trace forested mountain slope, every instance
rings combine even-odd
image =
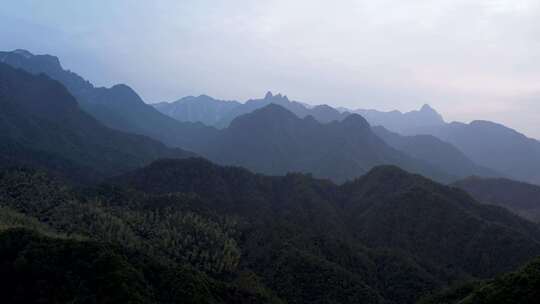
[[[460,123],[455,123],[445,124],[435,128],[420,128],[414,131],[414,134],[430,134],[454,145],[473,161],[482,166],[490,168],[499,172],[512,179],[540,184],[540,142],[524,135],[503,125],[488,121],[474,121],[468,124]]]
[[[285,177],[267,177],[250,173],[242,169],[216,166],[203,160],[194,159],[185,161],[159,161],[146,168],[116,179],[115,183],[153,194],[180,193],[193,193],[208,203],[208,208],[227,214],[239,216],[245,220],[246,230],[239,245],[243,253],[240,265],[245,265],[260,275],[267,286],[289,301],[298,302],[310,296],[321,303],[319,296],[338,297],[340,303],[348,301],[340,298],[345,290],[338,292],[320,281],[329,277],[349,282],[362,296],[367,303],[378,303],[377,296],[399,303],[412,303],[416,295],[441,286],[447,282],[470,277],[489,277],[494,274],[510,270],[540,253],[538,227],[500,208],[478,204],[464,192],[443,186],[393,167],[376,168],[362,178],[339,187],[328,182],[310,178],[304,175],[292,174]],[[321,272],[322,277],[311,277]],[[376,267],[388,267],[383,270]]]
[[[477,200],[484,203],[492,204],[504,207],[526,218],[536,222],[540,222],[540,186],[511,180],[502,178],[492,178],[470,177],[451,184],[468,192]]]
[[[162,144],[147,137],[129,134],[107,128],[82,110],[75,100],[61,84],[43,75],[36,76],[0,63],[0,129],[2,129],[0,148],[3,152],[0,160],[4,166],[18,163],[44,167],[55,171],[66,172],[72,177],[86,177],[107,176],[138,167],[158,158],[167,157],[186,157],[194,154],[177,149],[171,149]]]
[[[498,207],[479,204],[462,191],[443,186],[395,167],[377,167],[361,178],[341,186],[301,174],[273,177],[255,174],[241,168],[217,166],[203,159],[160,160],[145,168],[117,177],[102,185],[75,191],[42,173],[27,169],[11,169],[0,173],[0,224],[1,228],[26,227],[50,236],[110,244],[148,258],[147,262],[182,269],[191,267],[196,270],[193,288],[203,288],[204,299],[212,299],[229,291],[260,302],[315,303],[414,303],[419,297],[453,282],[473,277],[485,278],[517,267],[540,253],[540,234],[538,227]],[[146,277],[145,266],[122,254],[125,265],[136,273],[150,290],[161,283],[163,273],[157,265],[152,277]],[[54,241],[43,240],[43,250],[54,252],[56,246],[72,246],[70,242],[58,244]],[[62,272],[72,264],[59,265],[54,260],[49,269]],[[3,265],[11,265],[12,258],[6,258]],[[224,301],[206,300],[210,303],[228,303]],[[25,254],[17,249],[14,254]]]
[[[221,130],[214,141],[210,141],[205,149],[196,152],[220,164],[237,165],[265,174],[280,175],[290,172],[312,173],[316,177],[328,178],[340,182],[360,176],[375,166],[386,164],[394,164],[414,172],[418,172],[441,181],[450,181],[454,178],[442,170],[419,159],[415,159],[390,147],[374,134],[365,119],[358,115],[351,115],[342,121],[336,121],[329,123],[321,123],[310,116],[302,119],[279,105],[271,104],[263,108],[235,119],[228,128]]]
[[[83,109],[105,126],[126,132],[148,136],[171,146],[192,150],[192,149],[212,136],[216,130],[201,123],[183,123],[161,113],[151,106],[145,103],[133,89],[124,84],[119,84],[109,88],[97,87],[74,72],[63,69],[58,58],[50,55],[35,55],[23,49],[11,52],[0,52],[0,62],[22,69],[33,74],[45,74],[63,84]]]
[[[473,175],[491,177],[501,175],[494,171],[478,165],[472,161],[453,145],[443,141],[431,135],[417,135],[407,136],[392,132],[381,126],[377,126],[372,128],[375,133],[390,146],[411,156],[425,161],[445,171],[454,176],[465,177]]]
[[[474,282],[467,284],[460,285],[423,300],[418,304],[511,304],[515,303],[526,304],[536,304],[540,299],[540,259],[535,259],[517,271],[499,276],[492,280],[480,282]]]

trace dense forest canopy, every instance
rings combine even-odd
[[[2,241],[11,254],[4,256],[6,271],[17,276],[32,276],[25,280],[14,280],[4,294],[12,298],[31,297],[33,293],[19,294],[18,290],[36,288],[37,281],[55,271],[77,273],[76,282],[86,287],[81,290],[65,283],[71,278],[60,276],[49,283],[65,286],[65,291],[40,295],[46,299],[79,299],[94,293],[94,302],[106,302],[127,297],[125,301],[167,303],[176,287],[162,284],[187,284],[196,290],[189,296],[207,303],[237,303],[239,296],[246,303],[303,303],[307,299],[313,303],[413,303],[425,294],[454,283],[475,278],[486,278],[514,269],[540,253],[540,231],[538,227],[500,208],[479,204],[462,191],[444,186],[394,167],[380,167],[361,178],[341,186],[301,174],[273,177],[254,174],[241,168],[216,166],[202,158],[183,160],[160,160],[147,167],[90,187],[73,188],[45,173],[31,169],[5,169],[0,176],[0,184]],[[115,279],[109,282],[116,293],[97,290],[99,277],[108,276],[115,272]],[[50,261],[29,260],[30,266],[21,268],[18,261],[43,252]],[[64,263],[66,251],[77,252],[77,259]],[[119,269],[97,268],[95,263],[113,263]],[[19,245],[7,240],[21,238]],[[113,284],[124,284],[123,290],[115,288]],[[174,283],[168,281],[168,276],[176,276]],[[104,269],[102,273],[83,269]]]

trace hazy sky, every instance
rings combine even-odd
[[[207,94],[217,98],[243,100],[264,95],[267,90],[285,93],[292,99],[314,104],[325,103],[336,106],[408,111],[428,102],[449,120],[469,121],[473,119],[488,119],[503,123],[536,138],[540,138],[540,0],[375,0],[365,1],[343,0],[336,1],[300,0],[183,0],[177,1],[95,0],[91,1],[57,0],[4,0],[0,6],[0,50],[25,48],[37,54],[48,53],[59,56],[65,68],[75,71],[96,84],[108,86],[120,82],[127,83],[137,90],[147,102],[168,101],[187,95]]]

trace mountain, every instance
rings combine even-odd
[[[143,134],[162,141],[170,145],[183,147],[223,164],[234,164],[243,165],[255,171],[271,174],[282,174],[293,171],[306,172],[340,181],[352,178],[364,173],[375,165],[384,164],[398,164],[411,171],[423,173],[442,181],[449,181],[453,179],[444,172],[389,148],[368,130],[370,126],[360,117],[354,117],[346,121],[336,121],[347,116],[328,106],[320,106],[309,108],[302,104],[289,101],[287,96],[267,94],[263,100],[252,100],[242,105],[233,108],[229,117],[237,117],[229,128],[219,131],[211,127],[207,127],[200,123],[180,122],[160,113],[152,107],[145,104],[133,90],[125,85],[117,85],[110,88],[96,88],[76,74],[64,70],[56,57],[45,55],[34,55],[26,51],[17,51],[6,53],[0,53],[0,60],[30,71],[35,74],[43,72],[65,84],[75,96],[81,107],[109,127],[137,134]],[[283,104],[294,110],[296,115],[306,119],[299,119],[289,112],[279,111],[262,111],[256,114],[251,111],[273,104]],[[314,114],[322,121],[334,121],[326,126],[305,115]],[[202,97],[203,102],[214,105],[223,103]],[[255,115],[248,119],[236,116],[245,112]],[[293,124],[279,126],[280,123],[290,119],[295,120]],[[273,131],[261,124],[266,124],[279,128]],[[184,101],[190,104],[201,102],[201,97],[195,101]],[[250,133],[253,128],[259,130],[257,135]],[[355,130],[359,133],[352,136],[346,135]],[[87,163],[88,168],[96,165]],[[348,145],[345,149],[337,147]],[[319,132],[324,135],[319,138]]]
[[[114,179],[114,184],[156,195],[179,193],[190,193],[206,204],[198,203],[201,208],[236,217],[245,229],[238,244],[242,253],[240,267],[246,267],[261,278],[261,282],[288,303],[308,302],[313,303],[414,303],[418,297],[449,283],[473,277],[488,278],[495,274],[512,270],[540,253],[539,228],[499,207],[479,204],[461,190],[444,186],[392,166],[377,167],[361,178],[340,186],[299,174],[289,174],[283,177],[270,177],[253,174],[241,168],[217,166],[201,159],[161,160],[147,167]]]
[[[310,115],[320,122],[342,121],[349,113],[325,105],[309,107],[302,103],[291,101],[285,96],[268,93],[263,99],[250,100],[243,104],[220,102],[204,96],[196,98],[189,98],[180,103],[193,109],[198,113],[184,118],[192,122],[181,122],[160,112],[150,105],[145,104],[141,98],[127,85],[117,85],[110,88],[98,88],[75,73],[63,69],[58,58],[50,55],[35,55],[22,49],[10,52],[0,52],[0,62],[20,68],[35,74],[44,73],[63,84],[76,99],[82,108],[104,125],[117,130],[148,136],[172,146],[190,150],[202,150],[208,142],[213,141],[218,132],[215,128],[206,126],[201,121],[222,128],[226,127],[236,118],[272,103],[282,105],[302,119]],[[403,113],[397,111],[385,112],[370,110],[356,110],[373,125],[381,125],[394,132],[413,135],[432,135],[454,146],[463,152],[465,156],[481,167],[488,168],[513,179],[540,184],[540,143],[502,125],[485,121],[475,121],[469,124],[455,123],[446,124],[440,115],[426,104],[420,110]]]
[[[455,270],[454,275],[460,276],[460,268],[476,277],[488,277],[503,271],[509,271],[513,269],[501,265],[508,263],[518,265],[528,257],[537,255],[534,248],[538,242],[538,226],[517,216],[498,206],[483,205],[478,203],[464,191],[438,184],[420,176],[410,174],[398,168],[387,166],[374,168],[364,176],[342,186],[345,195],[344,210],[348,218],[348,222],[361,242],[369,247],[386,248],[404,251],[416,256],[425,263],[434,267],[448,267]],[[521,239],[521,235],[527,235],[534,241],[531,243],[513,240]],[[493,255],[477,255],[480,250],[493,250]],[[508,256],[520,257],[511,262],[499,259]]]
[[[511,180],[502,178],[490,178],[470,177],[453,183],[453,186],[460,188],[468,192],[477,200],[481,202],[492,204],[504,207],[528,219],[536,222],[540,222],[540,186]]]
[[[430,134],[454,145],[473,161],[480,165],[497,171],[512,179],[540,184],[540,142],[534,139],[528,137],[514,130],[497,123],[486,121],[474,121],[468,124],[460,123],[453,123],[441,125],[435,128],[420,128],[413,132],[416,134]]]
[[[492,170],[480,166],[476,164],[467,157],[458,149],[454,146],[435,137],[430,135],[423,135],[405,136],[392,132],[381,126],[377,126],[372,128],[376,135],[386,142],[390,146],[415,158],[423,160],[434,166],[443,170],[454,176],[463,177],[467,177],[472,175],[483,176],[497,176],[498,174]]]
[[[183,123],[161,113],[151,106],[146,104],[135,91],[128,86],[123,84],[116,85],[110,88],[94,87],[91,83],[75,73],[63,69],[58,58],[50,55],[35,55],[25,50],[18,50],[10,52],[0,52],[0,62],[19,68],[34,74],[45,74],[63,84],[74,97],[83,109],[103,124],[108,127],[126,132],[147,136],[159,140],[168,145],[191,150],[200,143],[199,138],[210,138],[216,129],[205,126],[201,123]]]
[[[142,298],[139,302],[172,303],[276,303],[414,303],[422,296],[451,284],[472,278],[485,278],[514,269],[540,253],[540,232],[538,227],[499,207],[479,204],[461,190],[444,186],[392,166],[377,167],[362,177],[341,186],[305,175],[267,176],[252,173],[242,168],[219,166],[200,158],[159,160],[146,167],[112,178],[105,183],[87,188],[73,188],[39,171],[28,169],[0,170],[0,267],[14,279],[2,286],[2,297],[42,297],[42,303],[56,302],[51,297],[64,295],[68,300],[94,294],[103,299]],[[31,292],[43,284],[62,285],[62,291],[48,287],[38,294]],[[37,231],[38,235],[17,230],[21,228]]]
[[[238,282],[222,278],[229,276],[238,258],[235,229],[236,225],[232,219],[205,211],[198,207],[200,201],[188,195],[168,196],[153,196],[131,190],[123,191],[106,185],[78,191],[40,171],[14,168],[0,171],[0,273],[10,276],[10,280],[2,280],[0,300],[6,303],[175,303],[281,303],[255,282],[256,278],[248,273],[238,273]]]
[[[206,155],[217,161],[224,163],[237,163],[234,156],[217,156],[208,151],[208,144],[217,141],[224,145],[223,141],[216,137],[233,132],[231,131],[220,133],[217,129],[203,125],[200,121],[222,127],[228,126],[235,118],[271,104],[282,105],[300,118],[305,118],[310,115],[320,122],[341,121],[350,114],[325,105],[310,107],[298,102],[291,101],[285,96],[269,93],[262,99],[250,100],[244,104],[233,102],[218,101],[206,96],[187,98],[169,105],[163,104],[155,107],[175,108],[179,111],[173,113],[191,113],[182,119],[198,122],[181,122],[161,113],[151,106],[146,104],[131,88],[125,85],[116,85],[110,88],[97,88],[73,72],[64,70],[57,57],[46,55],[34,55],[27,51],[19,50],[11,52],[0,52],[0,61],[22,68],[35,74],[44,73],[64,84],[75,97],[82,108],[106,126],[126,132],[145,135],[175,147],[179,147]],[[348,168],[349,161],[338,160],[344,165],[339,170],[350,171],[340,174],[348,178],[359,172],[364,173],[373,166],[369,163],[356,165],[365,167],[360,171],[356,167]],[[403,116],[416,121],[418,117],[436,116],[431,108],[424,106],[422,110],[403,114]],[[442,172],[438,173],[423,171],[415,171],[419,165],[406,165],[395,161],[390,163],[401,164],[412,171],[421,172],[441,180]],[[306,173],[306,166],[302,164],[295,164],[287,168],[277,168],[275,172],[286,172],[300,169]],[[317,169],[314,173],[333,178],[336,174],[319,174],[329,169]],[[386,163],[388,157],[384,154],[376,164]],[[465,175],[482,173],[477,171],[472,171]],[[259,167],[252,165],[250,169],[259,170]],[[265,173],[275,173],[264,169]],[[179,106],[186,111],[180,111]],[[459,173],[460,177],[466,176]],[[454,175],[454,169],[450,175]]]
[[[356,113],[366,118],[371,125],[378,126],[384,126],[397,132],[427,126],[437,126],[445,123],[442,116],[428,105],[424,105],[420,110],[403,113],[398,111],[384,112],[373,110],[352,110],[345,108],[336,108],[326,105],[320,105],[312,106],[301,102],[289,100],[287,96],[279,94],[275,95],[269,92],[261,99],[251,99],[242,104],[236,101],[221,101],[205,95],[197,97],[186,97],[171,103],[159,103],[152,105],[159,111],[180,121],[199,122],[220,128],[225,128],[237,117],[249,113],[273,103],[286,108],[300,118],[304,118],[310,115],[320,122],[325,123],[342,120],[351,113]]]
[[[351,113],[357,113],[364,117],[373,126],[383,126],[395,132],[400,132],[428,126],[438,126],[444,124],[443,117],[428,105],[424,105],[420,110],[403,113],[398,111],[385,112],[374,110],[366,110],[362,109],[352,110],[342,107],[336,108],[326,105],[320,105],[312,106],[301,102],[289,100],[287,96],[279,94],[275,95],[269,92],[261,99],[251,99],[243,103],[235,101],[221,101],[205,95],[197,97],[188,96],[171,103],[163,102],[152,105],[159,111],[180,121],[201,122],[207,125],[222,128],[227,127],[236,117],[253,112],[272,103],[282,106],[301,118],[311,115],[317,120],[324,123],[342,120]]]
[[[226,101],[213,99],[212,97],[206,95],[202,95],[197,97],[189,96],[170,103],[166,102],[157,103],[152,105],[159,111],[179,121],[186,122],[200,122],[208,126],[215,126],[223,119],[225,115],[237,107],[241,106],[241,103],[234,101]]]
[[[445,123],[442,116],[431,107],[426,104],[419,110],[412,111],[403,113],[399,111],[381,112],[383,111],[359,109],[350,112],[359,114],[366,118],[371,125],[378,126],[382,126],[394,132],[403,133],[408,133],[408,130],[413,130],[422,127],[428,128],[443,125]]]
[[[419,302],[419,304],[510,304],[516,303],[529,304],[536,304],[540,298],[540,259],[535,259],[517,271],[499,276],[492,280],[480,282],[474,282],[457,286],[425,299]]]
[[[308,114],[314,117],[318,121],[324,123],[328,123],[334,121],[340,121],[346,118],[350,113],[348,112],[340,112],[334,108],[330,106],[324,104],[320,105],[313,106],[308,108],[309,110]]]
[[[315,106],[310,108],[304,104],[299,102],[289,100],[287,96],[279,94],[274,95],[270,92],[268,92],[263,99],[255,99],[249,100],[240,106],[235,108],[226,115],[217,125],[221,127],[226,127],[236,118],[242,115],[250,113],[258,109],[260,109],[271,104],[279,105],[293,113],[300,118],[304,118],[310,115],[314,117],[317,120],[324,123],[334,121],[339,121],[348,116],[326,105]]]
[[[0,136],[0,148],[2,152],[0,159],[0,165],[11,166],[19,164],[44,167],[56,171],[63,171],[69,175],[77,174],[93,176],[99,175],[106,176],[141,166],[160,157],[186,157],[194,154],[177,149],[171,149],[160,143],[148,138],[109,129],[81,110],[74,97],[58,82],[44,75],[35,76],[5,64],[0,64],[0,128],[3,132]]]
[[[290,172],[298,172],[311,173],[315,176],[330,179],[339,182],[354,178],[365,173],[375,166],[385,164],[395,164],[413,172],[418,172],[442,181],[450,181],[453,177],[423,161],[414,159],[390,147],[374,134],[366,120],[356,114],[347,116],[344,120],[324,124],[309,116],[302,119],[281,106],[272,103],[267,106],[236,118],[228,128],[221,130],[214,140],[209,142],[205,149],[196,152],[220,164],[235,165],[242,166],[260,173],[280,175]]]
[[[222,128],[228,127],[233,120],[242,115],[247,114],[271,104],[276,104],[282,106],[301,118],[311,115],[317,120],[324,123],[338,120],[342,120],[349,114],[340,112],[333,108],[327,105],[310,106],[300,102],[288,100],[288,97],[280,94],[274,95],[269,91],[263,99],[250,99],[244,103],[240,103],[236,101],[227,101],[217,100],[211,97],[204,95],[197,97],[186,97],[171,103],[159,103],[152,105],[159,111],[180,121],[201,122],[207,125]]]

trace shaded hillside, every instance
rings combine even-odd
[[[140,253],[114,245],[92,241],[44,236],[30,230],[18,229],[0,230],[0,271],[4,278],[0,287],[2,301],[8,303],[183,303],[271,303],[263,297],[259,297],[237,288],[214,281],[201,273],[187,268],[170,266]]]
[[[526,218],[536,222],[540,222],[540,186],[501,178],[487,178],[471,177],[453,183],[453,186],[460,188],[468,192],[477,200],[484,203],[492,204],[504,207]]]
[[[505,209],[495,206],[482,205],[478,203],[464,191],[441,185],[420,176],[412,175],[400,169],[391,167],[377,167],[364,176],[343,186],[347,198],[344,207],[356,235],[368,246],[399,249],[420,257],[425,263],[459,269],[466,269],[468,273],[478,277],[488,277],[498,272],[513,270],[503,265],[507,263],[518,265],[534,252],[538,242],[538,226],[510,213]],[[492,250],[493,254],[477,255],[479,249],[484,250]],[[534,239],[533,243],[529,243],[522,238],[523,233]],[[513,256],[517,259],[510,263],[509,256]]]
[[[452,144],[462,151],[466,156],[479,165],[493,169],[513,179],[529,182],[540,183],[540,142],[502,125],[487,121],[474,121],[469,124],[457,123],[446,124],[436,128],[421,128],[414,131],[415,134],[430,134]]]
[[[83,165],[63,157],[57,154],[36,150],[26,146],[23,144],[9,138],[0,137],[0,168],[10,168],[14,166],[20,166],[43,169],[48,171],[51,175],[79,183],[86,183],[96,181],[104,177],[103,173],[98,170],[88,166]]]
[[[478,204],[462,191],[443,186],[393,167],[380,167],[361,178],[341,186],[300,174],[275,177],[254,174],[242,168],[217,166],[203,159],[181,160],[160,160],[142,169],[117,177],[110,183],[76,192],[43,174],[32,170],[9,170],[0,174],[0,227],[28,227],[49,234],[115,244],[124,252],[134,252],[171,269],[191,267],[199,273],[191,288],[204,288],[188,294],[220,299],[247,299],[245,303],[283,303],[413,303],[421,296],[457,280],[473,277],[485,277],[514,268],[540,253],[538,227],[500,208]],[[164,274],[160,268],[153,268],[151,279],[146,277],[146,266],[135,263],[128,254],[124,265],[143,275],[136,276],[145,283],[140,292],[153,288]],[[137,281],[128,276],[128,291]],[[70,268],[67,260],[64,268],[60,268],[61,275]],[[78,277],[85,277],[74,270]]]
[[[499,276],[493,280],[482,282],[475,282],[459,286],[445,291],[419,302],[419,304],[511,304],[515,303],[526,304],[536,304],[540,299],[540,259],[536,259],[517,271]]]
[[[219,135],[203,151],[195,151],[220,164],[238,165],[261,173],[279,175],[289,172],[299,172],[310,173],[318,177],[328,178],[340,182],[362,175],[375,166],[385,164],[395,164],[413,172],[421,173],[441,181],[450,181],[453,177],[423,161],[415,159],[388,146],[372,132],[368,123],[359,115],[350,115],[342,121],[336,121],[326,124],[321,123],[309,116],[301,120],[291,112],[276,104],[271,104],[263,108],[235,119],[228,128],[220,131]]]
[[[75,100],[61,84],[43,75],[36,76],[0,63],[0,127],[2,131],[0,148],[3,153],[0,159],[4,165],[24,164],[41,166],[57,171],[64,171],[71,175],[81,172],[81,177],[87,173],[91,176],[100,175],[110,175],[141,166],[160,157],[185,157],[193,154],[180,150],[168,148],[162,144],[146,137],[128,134],[109,129],[81,110]]]
[[[221,212],[245,216],[254,226],[241,245],[246,251],[246,259],[254,259],[251,265],[268,280],[269,286],[287,294],[301,292],[288,290],[285,286],[296,286],[301,282],[288,280],[294,275],[275,271],[276,268],[297,271],[299,266],[317,268],[326,265],[325,259],[340,267],[365,278],[365,283],[374,288],[380,285],[382,297],[409,302],[413,297],[412,290],[427,290],[453,280],[470,276],[485,277],[511,269],[539,253],[539,228],[500,208],[478,204],[464,192],[440,185],[422,177],[409,174],[395,167],[379,167],[359,179],[339,187],[327,182],[314,180],[303,175],[291,175],[273,178],[253,175],[243,169],[218,167],[203,160],[160,161],[116,181],[143,191],[159,194],[178,192],[196,193]],[[373,277],[373,267],[390,267],[381,273],[382,277]],[[317,284],[306,272],[302,285]],[[284,261],[299,263],[298,266],[287,265]],[[275,283],[268,278],[279,278]],[[301,260],[290,259],[294,255]],[[405,280],[411,284],[405,288]],[[289,281],[281,282],[284,277]]]
[[[491,170],[480,166],[476,164],[468,158],[459,150],[454,146],[435,137],[430,135],[425,135],[405,136],[392,132],[381,126],[373,127],[373,131],[390,146],[411,156],[429,162],[430,164],[443,170],[454,176],[465,177],[473,175],[482,176],[495,176],[498,174]]]
[[[209,275],[218,277],[227,276],[237,267],[238,249],[234,239],[237,235],[235,222],[231,219],[198,206],[202,201],[190,195],[175,195],[151,196],[129,190],[124,191],[106,185],[77,193],[62,183],[41,172],[29,169],[11,169],[0,172],[0,265],[3,274],[11,274],[12,282],[3,284],[2,300],[7,302],[12,297],[24,302],[63,303],[92,296],[86,303],[107,303],[116,301],[132,303],[211,303],[281,303],[267,292],[264,286],[251,282],[246,287],[244,282],[230,280],[226,282],[213,279]],[[45,238],[34,233],[14,233],[9,230],[17,228],[31,229],[49,237]],[[37,292],[46,281],[51,287]],[[238,280],[250,274],[238,274]]]
[[[58,58],[50,55],[34,55],[24,50],[9,52],[0,52],[0,62],[25,70],[33,74],[43,73],[63,84],[74,97],[83,109],[107,127],[131,133],[143,135],[159,140],[168,145],[191,150],[200,143],[199,138],[203,141],[214,134],[215,130],[200,123],[182,123],[168,116],[161,113],[151,106],[146,104],[135,91],[128,86],[123,84],[116,85],[110,88],[94,87],[91,83],[75,73],[63,69]]]

